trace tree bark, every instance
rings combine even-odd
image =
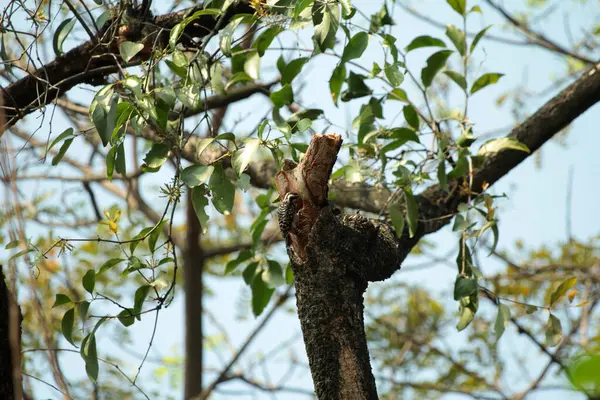
[[[205,259],[203,250],[200,244],[201,227],[193,207],[191,189],[187,194],[186,217],[187,221],[186,244],[185,260],[183,273],[184,279],[185,303],[185,360],[184,399],[190,399],[202,393],[203,360],[203,276]]]
[[[0,398],[22,400],[21,371],[20,343],[21,333],[21,316],[19,307],[13,295],[7,287],[2,269],[2,265],[0,265]]]

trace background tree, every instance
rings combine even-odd
[[[506,7],[492,0],[472,4],[458,0],[411,4],[406,2],[282,1],[265,2],[211,1],[201,5],[118,2],[10,2],[3,11],[1,56],[4,207],[2,217],[7,286],[16,296],[24,317],[21,342],[5,340],[11,327],[1,326],[3,351],[22,356],[23,391],[34,396],[152,398],[242,394],[230,390],[305,396],[324,398],[431,397],[452,393],[478,398],[519,398],[574,388],[590,399],[597,395],[598,337],[597,317],[598,237],[576,240],[567,206],[566,240],[552,249],[534,243],[529,251],[518,241],[516,251],[498,251],[500,209],[515,191],[494,184],[555,135],[567,136],[565,129],[600,99],[597,40],[599,11],[593,1],[556,2],[538,1]],[[279,197],[292,188],[303,196],[301,228],[291,236],[291,267],[273,216]],[[537,72],[520,84],[511,79],[501,58],[520,59],[507,51],[531,52],[554,62],[552,80]],[[246,286],[235,303],[241,320],[250,312],[260,319],[244,339],[217,302],[236,294],[223,274]],[[296,182],[274,186],[277,170],[289,171],[285,158],[301,163],[295,178],[309,177],[308,191]],[[314,179],[323,155],[334,164],[327,203]],[[185,351],[181,353],[159,345],[178,323],[185,326]],[[317,132],[339,132],[344,141],[338,157],[325,153]],[[437,266],[410,283],[396,272],[410,252],[408,270]],[[494,125],[493,99],[513,115],[514,123]],[[248,352],[260,332],[272,328],[264,354]],[[535,352],[535,360],[520,360],[523,353],[502,351],[506,340]],[[295,321],[294,294],[303,337],[282,324]],[[418,33],[403,30],[408,17],[423,22]],[[185,303],[185,324],[171,315]],[[564,24],[565,34],[555,38],[557,20]],[[442,230],[434,243],[423,236]],[[155,364],[153,379],[144,364]],[[505,25],[490,28],[488,18]],[[439,285],[436,293],[426,279]],[[497,342],[507,328],[510,336]],[[567,185],[569,203],[575,198]]]

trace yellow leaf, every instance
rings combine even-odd
[[[572,290],[567,294],[569,303],[572,303],[574,298],[578,293],[578,291],[576,290]]]

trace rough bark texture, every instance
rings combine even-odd
[[[376,385],[371,369],[364,327],[363,294],[368,284],[365,272],[377,265],[397,265],[394,233],[386,226],[378,226],[358,214],[346,215],[340,218],[327,206],[321,210],[309,235],[305,261],[300,264],[293,263],[298,312],[316,393],[319,399],[378,399]]]
[[[126,40],[137,41],[143,38],[149,49],[155,48],[159,49],[167,46],[171,29],[194,11],[201,10],[203,6],[199,6],[164,15],[153,17],[140,17],[137,23],[122,27],[114,35],[108,31],[102,31],[93,38],[58,57],[56,59],[8,86],[0,89],[5,112],[6,123],[0,126],[0,133],[35,110],[48,104],[75,86],[83,83],[102,84],[104,77],[119,70],[117,63],[121,62],[117,43]],[[203,16],[187,26],[181,40],[188,40],[193,37],[206,37],[217,25],[218,19],[211,16]],[[225,26],[232,15],[242,13],[251,13],[255,11],[245,2],[239,2],[229,8],[220,25]],[[140,57],[131,61],[140,63]]]
[[[18,305],[13,295],[7,287],[2,269],[2,265],[0,265],[0,399],[22,399],[22,393],[21,382],[20,359],[21,314]]]

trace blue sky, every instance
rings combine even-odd
[[[595,153],[600,144],[597,129],[600,109],[597,104],[572,124],[565,146],[553,141],[542,148],[542,168],[537,168],[532,156],[491,189],[494,194],[507,193],[508,199],[500,200],[500,248],[512,250],[516,240],[522,239],[529,248],[566,240],[565,218],[566,208],[566,191],[569,167],[573,169],[573,192],[571,216],[574,237],[583,240],[598,233],[600,191],[594,183],[600,170],[600,159]],[[475,124],[475,135],[513,125],[514,120],[508,107],[496,107],[495,99],[505,92],[525,85],[531,91],[542,91],[551,86],[551,79],[564,75],[565,66],[562,60],[544,50],[529,46],[513,47],[484,40],[476,51],[474,67],[483,72],[500,72],[506,74],[498,85],[484,89],[475,96],[469,106],[469,117]],[[338,109],[331,103],[327,82],[337,59],[327,56],[320,56],[309,63],[310,70],[299,79],[305,86],[300,98],[303,105],[322,108],[329,119],[350,130],[350,123],[362,103],[362,99],[343,105]],[[251,317],[244,321],[237,319],[240,293],[247,289],[239,277],[206,279],[215,295],[206,300],[206,306],[226,329],[234,348],[241,344],[257,322]],[[150,354],[156,356],[183,355],[183,310],[181,292],[171,307],[161,312],[153,348]],[[442,302],[449,310],[456,307],[451,295],[456,271],[442,264],[422,271],[396,273],[393,280],[420,284],[439,294]],[[238,367],[256,359],[257,355],[278,347],[281,342],[298,334],[299,324],[295,315],[279,313],[255,341]],[[397,9],[397,24],[392,31],[401,49],[415,37],[424,34],[444,38],[444,32],[408,15]],[[236,134],[249,133],[262,113],[249,114],[249,110],[266,110],[267,101],[258,95],[231,108],[225,123],[233,127],[233,121],[243,118],[245,122],[236,126]],[[460,25],[459,17],[441,0],[426,0],[412,3],[435,20]],[[512,349],[530,354],[532,375],[542,366],[536,350],[509,329],[499,344],[501,350]],[[484,16],[475,15],[470,21],[468,30],[475,32],[490,24],[496,24],[489,33],[503,35],[502,21],[494,11],[482,5]],[[136,353],[144,353],[151,333],[153,318],[147,318],[132,327]],[[554,13],[539,29],[549,33],[553,40],[568,45],[567,37],[562,29],[550,29],[554,26],[562,26],[562,14]],[[590,26],[594,16],[585,8],[574,1],[569,10],[572,26]],[[448,228],[427,238],[436,242],[441,255],[456,246],[456,237]],[[408,67],[418,74],[426,59],[433,51],[423,49],[409,54]],[[68,376],[81,375],[83,364],[78,354],[62,358]],[[382,54],[379,44],[373,40],[360,61],[369,69],[373,59],[380,58]],[[294,386],[312,387],[308,370],[300,370],[290,379]],[[217,368],[232,356],[225,348],[220,359],[211,351],[205,361],[207,366]],[[368,16],[380,9],[381,1],[353,1]],[[530,113],[556,93],[552,91],[528,102],[526,113]],[[534,396],[530,399],[578,399],[577,394],[558,393]],[[169,181],[170,171],[142,180],[148,186]],[[127,373],[134,374],[139,362],[138,358],[123,354],[128,363],[122,366]],[[36,395],[42,398],[58,398],[54,390],[36,384]],[[284,371],[288,361],[282,357],[280,365],[269,365],[268,372],[273,378]],[[450,98],[451,106],[463,108],[463,96],[454,89]],[[300,362],[306,364],[302,341],[297,339],[293,348]],[[103,352],[120,351],[118,345],[106,338],[100,347]],[[500,265],[492,259],[483,259],[480,267],[486,272],[492,271]],[[310,31],[298,34],[300,47],[310,48]],[[147,191],[147,201],[158,208],[165,200]],[[57,117],[53,129],[53,136],[66,128],[64,119]],[[271,50],[261,63],[268,67],[280,54]],[[155,366],[147,363],[142,374],[144,383],[151,381],[150,372]],[[277,74],[274,68],[264,68],[261,78],[266,81]],[[504,5],[514,13],[522,1],[506,1]],[[73,98],[83,102],[90,95],[79,89]],[[420,99],[418,94],[407,82],[404,87],[412,98]],[[49,127],[44,127],[35,135],[40,140],[45,140]],[[29,235],[44,232],[38,225],[28,230]],[[508,387],[523,385],[515,375],[513,382],[506,382]],[[391,103],[386,109],[386,118],[395,116]],[[42,183],[40,187],[60,189],[62,185]],[[227,384],[226,389],[242,389],[245,385]],[[466,336],[465,332],[454,335],[460,344]],[[281,399],[305,398],[286,394],[277,397]],[[24,127],[33,127],[36,121],[29,117]],[[420,261],[416,258],[408,258],[405,267]],[[207,321],[209,335],[216,332],[213,325]],[[484,305],[481,312],[493,312],[492,308]],[[255,394],[239,399],[264,398]],[[294,34],[287,34],[283,40],[293,40]],[[227,399],[228,395],[215,395],[215,399]],[[447,395],[446,399],[459,399],[464,397]],[[351,133],[345,139],[352,142],[355,136]],[[68,154],[72,156],[78,147],[73,146]],[[4,250],[0,250],[0,259],[5,258]],[[364,24],[359,17],[357,23]]]

